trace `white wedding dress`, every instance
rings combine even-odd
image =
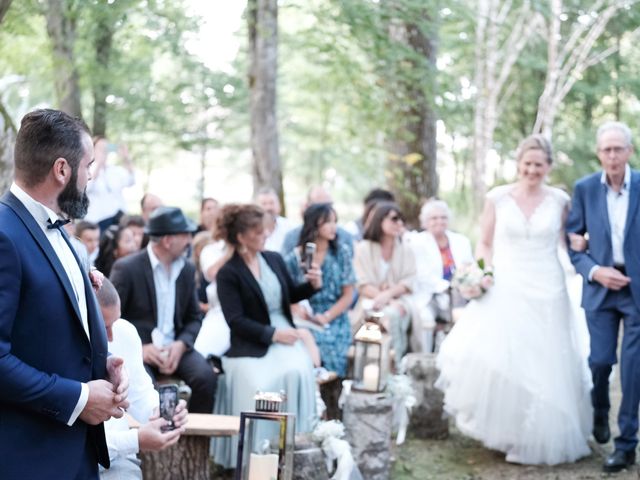
[[[437,361],[441,373],[436,385],[445,392],[445,410],[453,416],[461,432],[480,441],[490,448],[505,452],[507,461],[526,464],[555,464],[573,461],[590,453],[587,443],[591,428],[592,414],[589,392],[590,388],[588,368],[576,330],[576,310],[569,301],[564,270],[557,255],[563,210],[570,199],[563,191],[546,187],[547,195],[528,219],[510,194],[513,185],[493,189],[486,197],[495,204],[496,215],[493,259],[495,284],[483,297],[469,303],[441,347]]]

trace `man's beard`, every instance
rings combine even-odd
[[[85,191],[79,191],[77,187],[77,171],[73,172],[70,180],[58,197],[57,201],[58,205],[62,212],[72,219],[81,219],[86,215],[89,205],[89,199]]]

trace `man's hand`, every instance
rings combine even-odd
[[[92,425],[97,425],[113,417],[119,418],[123,416],[123,412],[119,407],[119,403],[115,401],[116,396],[113,385],[109,382],[105,380],[94,380],[87,383],[89,390],[89,395],[88,400],[84,408],[78,417],[86,423]]]
[[[186,352],[187,348],[184,342],[179,340],[173,342],[167,347],[168,355],[163,366],[162,364],[159,368],[160,373],[167,375],[170,375],[174,373],[184,353]]]
[[[88,275],[92,286],[96,294],[100,289],[102,286],[104,279],[105,278],[103,273],[96,269],[92,269],[89,273]]]
[[[143,350],[143,359],[144,363],[152,366],[159,369],[164,366],[166,361],[167,355],[166,351],[158,348],[151,343],[143,344],[142,348]]]
[[[188,414],[187,405],[186,400],[180,399],[176,408],[174,415],[172,419],[173,423],[176,428],[181,428],[186,427]]]
[[[593,281],[596,281],[608,289],[617,291],[625,287],[631,282],[631,278],[624,275],[619,271],[612,267],[598,267],[593,274]]]
[[[184,426],[162,433],[161,428],[169,424],[167,420],[163,418],[156,418],[141,426],[138,431],[139,451],[159,451],[177,443],[181,434],[186,430]]]
[[[273,335],[272,340],[274,342],[280,343],[288,345],[293,345],[296,341],[300,339],[299,334],[296,329],[290,328],[286,328],[284,329],[276,329]]]
[[[128,398],[129,379],[128,374],[124,365],[124,361],[121,357],[109,356],[107,359],[107,380],[112,384],[115,395],[114,400],[118,407],[125,409],[129,406]]]

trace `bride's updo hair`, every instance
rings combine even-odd
[[[250,204],[227,204],[222,209],[217,221],[217,226],[216,237],[225,241],[234,246],[238,246],[238,234],[244,233],[260,225],[263,225],[264,217],[264,211],[256,205]]]
[[[551,145],[548,139],[541,134],[533,134],[522,140],[518,147],[517,154],[517,161],[519,163],[525,153],[530,150],[540,150],[545,154],[547,161],[550,166],[553,162],[553,158]]]

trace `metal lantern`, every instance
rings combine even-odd
[[[286,397],[283,393],[258,392],[255,396],[255,412],[241,412],[237,459],[237,465],[235,473],[235,480],[291,480],[293,472],[294,439],[295,431],[295,414],[282,412]]]
[[[389,335],[384,334],[380,325],[372,322],[366,322],[358,331],[354,338],[355,348],[353,389],[356,390],[370,392],[380,392],[384,390],[389,373],[390,365],[390,339]]]

